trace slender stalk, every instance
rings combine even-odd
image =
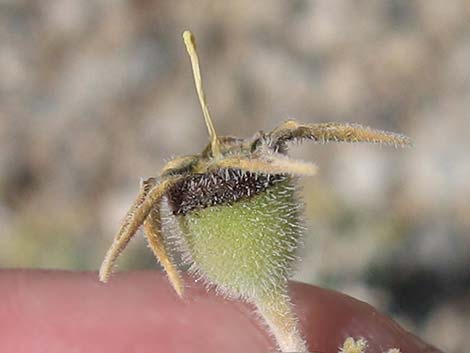
[[[294,313],[288,294],[280,290],[257,298],[254,303],[260,315],[266,323],[275,339],[279,349],[283,352],[306,352],[308,351],[305,340],[302,337],[299,328],[298,319]]]

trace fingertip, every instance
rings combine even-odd
[[[82,273],[58,271],[0,271],[0,288],[3,298],[3,304],[0,309],[0,331],[5,338],[0,341],[0,351],[18,351],[20,346],[23,353],[45,350],[49,353],[68,351],[71,346],[76,353],[110,352],[117,353],[135,351],[142,353],[159,351],[172,352],[217,352],[239,352],[242,346],[246,352],[258,352],[273,348],[269,339],[257,325],[250,314],[250,309],[245,304],[228,301],[209,293],[200,285],[187,285],[187,296],[183,299],[174,291],[163,274],[149,271],[115,274],[108,284],[101,284],[96,273]]]
[[[173,352],[189,351],[220,352],[255,352],[275,350],[274,343],[267,333],[252,307],[237,301],[225,300],[194,281],[187,281],[184,299],[176,293],[163,274],[152,271],[116,273],[107,285],[99,281],[98,274],[89,272],[41,271],[11,271],[0,271],[0,291],[2,295],[2,304],[0,308],[0,331],[2,335],[0,342],[0,351],[17,351],[20,343],[24,353],[35,352],[41,347],[51,353],[67,351],[72,345],[77,353],[84,352],[88,353],[110,351],[117,353],[135,351],[143,353],[158,351]],[[340,293],[300,283],[291,283],[290,289],[292,298],[301,323],[302,330],[312,352],[336,352],[347,337],[368,339],[369,352],[381,352],[391,348],[399,348],[402,353],[413,352],[440,352],[424,343],[369,305]]]
[[[291,288],[292,295],[309,347],[311,352],[336,352],[348,337],[366,339],[368,343],[368,352],[384,352],[393,348],[399,348],[401,353],[431,352],[440,353],[437,349],[425,343],[399,325],[389,317],[379,312],[370,305],[366,303],[341,293],[300,283],[292,283]]]

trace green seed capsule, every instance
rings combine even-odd
[[[292,178],[281,175],[266,175],[231,169],[198,176],[190,176],[174,186],[169,194],[170,204],[184,235],[186,257],[192,262],[192,270],[210,283],[215,285],[222,293],[231,297],[254,298],[284,287],[298,244],[302,229],[300,222],[301,208],[296,196]]]

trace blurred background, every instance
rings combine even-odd
[[[140,178],[156,175],[168,157],[201,151],[208,140],[180,33],[189,27],[197,37],[206,92],[219,134],[251,137],[258,129],[267,131],[290,116],[302,122],[346,121],[409,134],[416,144],[412,149],[399,150],[367,145],[305,145],[291,149],[294,156],[317,162],[320,174],[302,181],[308,229],[296,279],[339,290],[368,302],[397,319],[404,326],[447,352],[464,352],[470,343],[470,138],[470,2],[465,0],[374,1],[198,1],[0,0],[0,267],[97,270],[123,215],[137,193]],[[119,263],[120,270],[158,267],[141,237],[133,241]]]

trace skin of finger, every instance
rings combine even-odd
[[[158,272],[147,271],[117,274],[106,284],[98,282],[96,273],[84,273],[57,271],[10,270],[0,272],[0,352],[39,353],[72,352],[76,353],[113,352],[117,353],[184,352],[252,352],[274,351],[275,346],[258,319],[253,308],[241,302],[227,300],[215,295],[199,284],[187,279],[185,297],[182,301],[174,292],[164,276]],[[370,353],[386,351],[390,347],[399,347],[402,353],[423,352],[430,348],[368,305],[341,294],[294,282],[290,288],[302,326],[312,352],[337,352],[337,347],[348,336],[363,337],[369,340]]]
[[[347,337],[364,338],[368,341],[367,353],[383,353],[392,348],[399,348],[401,353],[442,353],[442,352],[408,332],[390,318],[380,313],[374,308],[366,303],[340,293],[300,283],[292,283],[292,289],[293,303],[297,303],[298,311],[311,352],[338,352],[338,348]]]

